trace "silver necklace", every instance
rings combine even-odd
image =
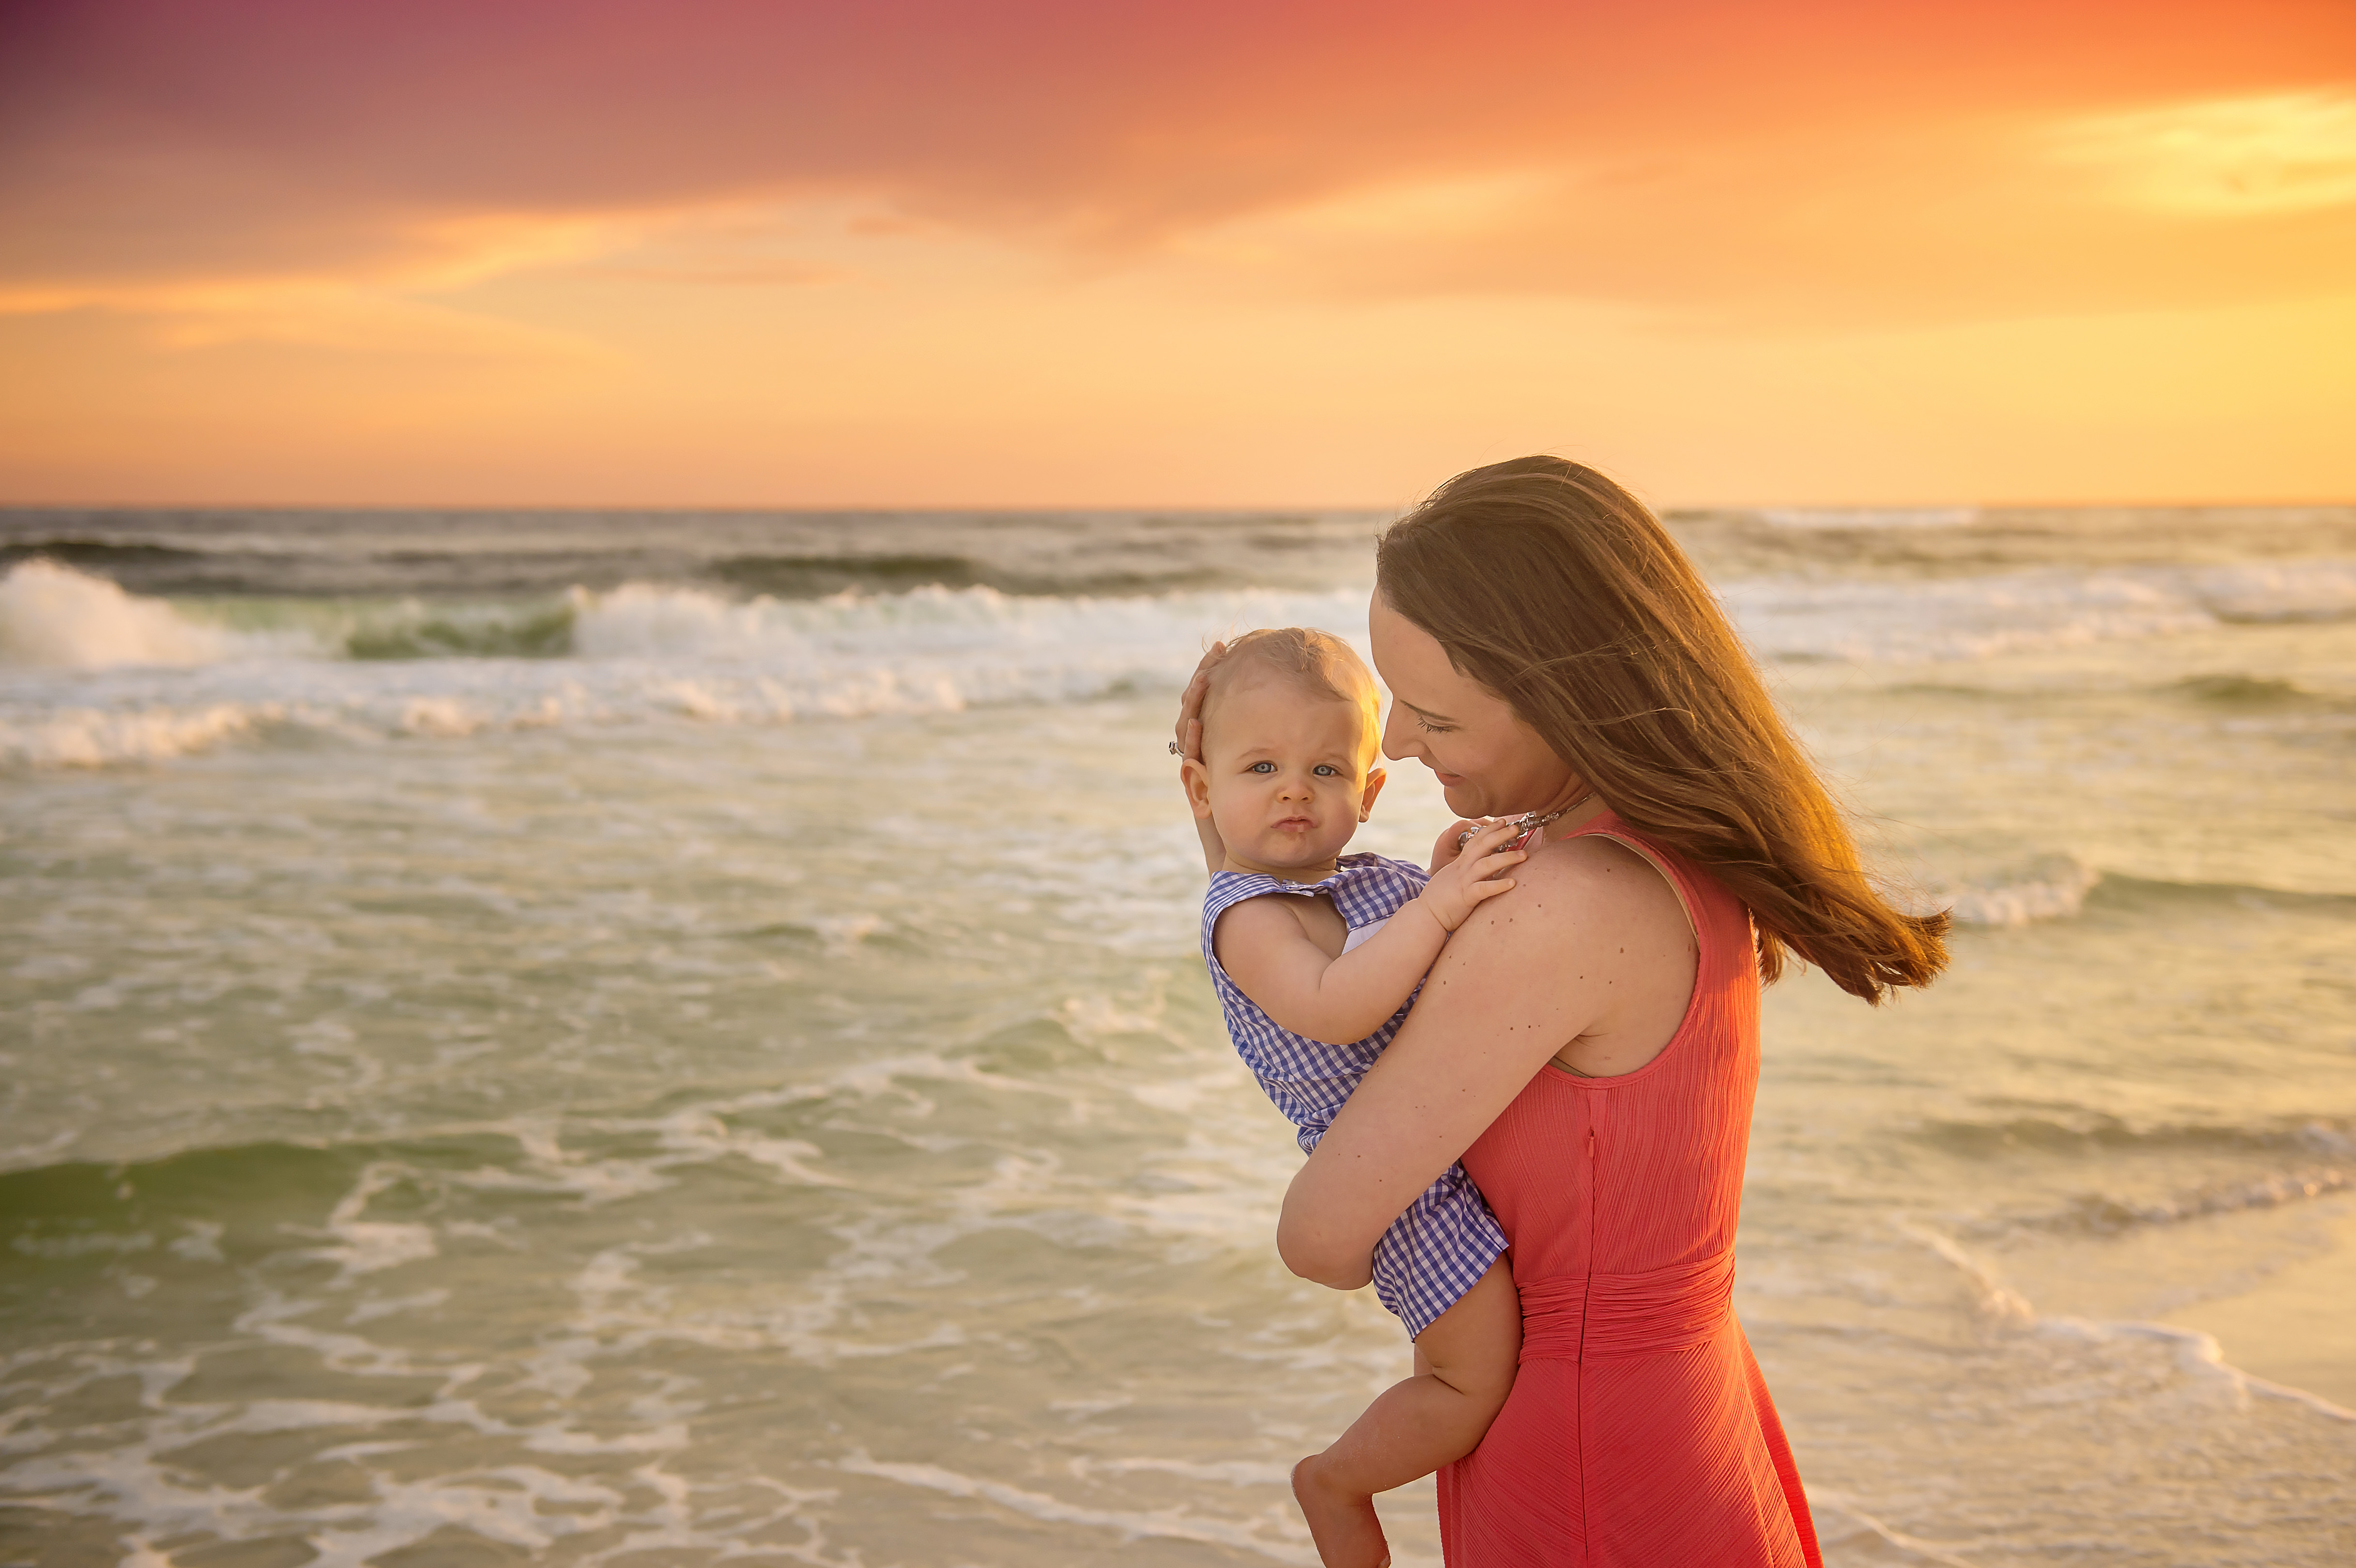
[[[1533,835],[1569,813],[1584,806],[1597,798],[1595,791],[1569,805],[1546,814],[1532,812],[1524,814],[1510,824],[1515,832],[1499,846],[1501,849],[1517,847]],[[1484,828],[1467,828],[1458,836],[1457,843],[1460,849]]]

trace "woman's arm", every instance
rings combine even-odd
[[[1442,951],[1401,1031],[1350,1098],[1287,1192],[1279,1225],[1279,1253],[1293,1273],[1336,1288],[1353,1289],[1368,1282],[1372,1247],[1395,1219],[1486,1129],[1554,1054],[1627,1002],[1657,1000],[1628,995],[1631,919],[1649,934],[1664,896],[1682,944],[1683,916],[1673,891],[1658,880],[1642,894],[1615,847],[1577,839],[1536,855],[1517,870],[1518,889],[1481,904]]]
[[[1225,854],[1223,839],[1211,817],[1207,814],[1194,818],[1206,869],[1206,874],[1215,876],[1225,864]],[[1182,772],[1182,788],[1185,785]]]
[[[1183,694],[1173,738],[1173,752],[1180,757],[1182,791],[1185,788],[1184,763],[1188,761],[1200,761],[1203,729],[1200,716],[1207,689],[1209,670],[1226,655],[1226,645],[1221,640],[1206,650]],[[1225,862],[1224,843],[1212,818],[1205,815],[1194,817],[1208,874],[1215,875]]]

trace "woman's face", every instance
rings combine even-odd
[[[1381,739],[1384,754],[1393,760],[1419,759],[1436,773],[1450,808],[1462,817],[1498,816],[1550,811],[1571,804],[1585,793],[1585,786],[1537,733],[1518,717],[1507,702],[1454,667],[1442,645],[1423,629],[1390,608],[1377,590],[1369,607],[1374,664],[1394,697]]]

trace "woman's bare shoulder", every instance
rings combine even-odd
[[[1661,911],[1683,924],[1684,913],[1676,891],[1659,869],[1643,854],[1621,841],[1595,833],[1547,844],[1515,871],[1518,891],[1528,891],[1534,907],[1552,901],[1560,919],[1578,919],[1603,913],[1633,917]]]
[[[1676,892],[1660,870],[1634,849],[1594,835],[1549,844],[1516,869],[1516,887],[1481,904],[1450,941],[1431,973],[1416,1012],[1451,1034],[1481,1033],[1513,1043],[1511,1069],[1526,1076],[1567,1051],[1588,1052],[1565,1065],[1593,1077],[1618,1074],[1643,1065],[1670,1040],[1690,997],[1698,949]]]
[[[1467,957],[1492,948],[1497,960],[1510,964],[1537,949],[1558,952],[1561,944],[1610,933],[1635,937],[1687,935],[1691,929],[1677,894],[1662,872],[1640,853],[1615,840],[1591,834],[1547,844],[1514,870],[1515,888],[1480,905],[1451,947],[1468,947]]]

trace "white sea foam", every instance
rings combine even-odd
[[[51,1447],[67,1431],[44,1425],[55,1413],[48,1404],[19,1405],[20,1421],[0,1445],[18,1449],[0,1477],[0,1492],[59,1516],[112,1519],[123,1531],[126,1561],[170,1562],[153,1543],[177,1537],[177,1548],[209,1536],[229,1542],[296,1535],[326,1563],[359,1566],[455,1528],[536,1554],[583,1533],[633,1525],[626,1536],[579,1559],[593,1563],[666,1545],[692,1556],[741,1554],[742,1536],[794,1518],[800,1505],[830,1495],[762,1483],[775,1507],[697,1508],[690,1500],[697,1486],[642,1462],[626,1475],[558,1474],[523,1456],[559,1455],[569,1469],[586,1460],[672,1455],[688,1444],[686,1419],[701,1407],[672,1397],[689,1380],[630,1401],[630,1421],[610,1434],[586,1430],[563,1403],[541,1421],[504,1420],[455,1392],[484,1375],[485,1365],[403,1350],[351,1335],[302,1330],[299,1322],[325,1304],[267,1294],[237,1320],[236,1330],[313,1356],[344,1377],[392,1379],[398,1386],[389,1399],[276,1397],[219,1403],[168,1397],[198,1372],[198,1357],[126,1361],[105,1349],[80,1347],[49,1363],[66,1375],[44,1380],[52,1401],[109,1379],[136,1378],[143,1417],[129,1440]],[[294,1437],[317,1435],[306,1462],[351,1466],[366,1487],[299,1501],[191,1477],[184,1453],[227,1437]],[[379,1455],[415,1453],[422,1429],[441,1428],[493,1455],[437,1474],[369,1464]],[[545,1345],[579,1363],[616,1346],[591,1337]],[[813,1563],[834,1561],[765,1541],[761,1552]],[[421,1403],[411,1394],[418,1379],[441,1381],[441,1393]],[[606,1283],[628,1289],[630,1259]],[[384,1182],[363,1179],[353,1193],[383,1191]],[[674,1249],[659,1243],[633,1249],[637,1254]]]
[[[203,752],[228,741],[243,739],[285,718],[284,709],[277,703],[212,702],[181,710],[152,706],[112,711],[87,707],[68,707],[54,711],[0,718],[0,763],[40,767],[98,767],[119,763],[164,760]]]
[[[2170,1198],[2103,1197],[2082,1201],[2070,1217],[2082,1221],[2091,1218],[2104,1230],[2115,1230],[2128,1224],[2166,1225],[2247,1211],[2281,1208],[2341,1194],[2356,1184],[2356,1176],[2334,1167],[2270,1173]],[[2331,1153],[2346,1154],[2348,1139],[2329,1128],[2310,1128],[2303,1140]]]
[[[1130,684],[1182,680],[1209,638],[1260,624],[1308,624],[1356,634],[1365,623],[1363,592],[1290,593],[1258,591],[1126,599],[1014,597],[986,588],[922,588],[893,596],[841,595],[818,601],[729,601],[698,590],[632,585],[604,595],[575,592],[574,647],[584,658],[663,671],[657,691],[681,712],[720,721],[948,710],[976,705],[1082,699]]]
[[[2037,1321],[2035,1311],[2026,1298],[2005,1283],[1993,1265],[1976,1257],[1953,1238],[1924,1225],[1901,1221],[1898,1231],[1923,1245],[1954,1267],[1963,1279],[1971,1296],[1976,1316],[1985,1324],[2018,1328],[2026,1327]]]
[[[1290,1467],[1281,1462],[1242,1460],[1193,1461],[1154,1457],[1096,1459],[1081,1456],[1071,1459],[1066,1467],[1074,1476],[1087,1478],[1101,1474],[1123,1475],[1136,1473],[1165,1474],[1237,1487],[1290,1488]],[[1085,1407],[1089,1414],[1119,1408],[1130,1403],[1125,1399],[1098,1402],[1059,1402],[1050,1407],[1059,1412]]]
[[[2222,619],[2259,622],[2334,620],[2356,616],[2356,560],[2308,560],[2291,562],[2234,565],[2206,569],[2194,575],[2193,587],[2205,607]]]
[[[402,705],[397,727],[401,732],[415,735],[452,738],[471,735],[493,721],[490,717],[456,698],[420,696],[408,699]]]
[[[1258,625],[1301,624],[1331,627],[1363,645],[1364,590],[1199,592],[1136,598],[1018,597],[980,587],[801,601],[734,600],[700,590],[634,584],[600,594],[575,589],[568,607],[572,656],[342,658],[309,632],[236,632],[191,622],[172,605],[47,562],[27,561],[0,580],[0,766],[83,767],[170,759],[293,728],[367,741],[453,741],[535,729],[673,721],[741,726],[1075,701],[1183,681],[1207,640]],[[2027,572],[1939,580],[1751,579],[1724,584],[1721,596],[1747,639],[1770,659],[1899,663],[1970,659],[2210,631],[2224,623],[2356,616],[2356,560],[2253,566]]]
[[[42,1237],[22,1234],[12,1239],[11,1249],[25,1255],[48,1259],[61,1259],[109,1253],[123,1254],[145,1251],[155,1246],[155,1237],[145,1232],[126,1235],[96,1232],[54,1237]]]
[[[1237,596],[1046,602],[951,592],[766,605],[667,591],[563,604],[560,656],[344,658],[245,645],[207,666],[0,668],[0,719],[276,710],[226,741],[271,750],[134,780],[0,779],[26,910],[17,1001],[52,1013],[59,1045],[0,1064],[70,1090],[27,1103],[87,1135],[26,1125],[14,1163],[79,1162],[27,1238],[78,1255],[5,1257],[80,1296],[72,1322],[6,1346],[0,1492],[60,1542],[145,1562],[316,1549],[342,1563],[479,1553],[600,1561],[1096,1562],[1134,1527],[1226,1525],[1290,1549],[1283,1471],[1401,1371],[1407,1347],[1376,1305],[1287,1278],[1268,1241],[1298,1152],[1226,1042],[1183,935],[1200,877],[1190,834],[1160,816],[1160,738],[1141,732],[1207,635],[1246,618]],[[2138,1051],[2146,1029],[2072,1040],[1997,1126],[2183,1120],[2185,1097],[2227,1095],[2181,1137],[1916,1141],[1942,1101],[2023,1092],[1959,1061],[2014,1020],[2003,999],[2051,942],[1967,943],[1960,1012],[1815,1029],[1811,987],[1785,990],[1754,1151],[1743,1310],[1799,1416],[1856,1435],[1807,1464],[1852,1496],[1827,1552],[1861,1562],[1978,1561],[1992,1541],[2067,1556],[2089,1511],[2293,1560],[2328,1523],[2349,1427],[2215,1371],[2197,1340],[2039,1320],[2047,1268],[2150,1267],[2156,1293],[2215,1272],[2227,1233],[2345,1204],[2346,1109],[2321,1083],[2286,1153],[2280,1106],[2237,1101],[2201,1051]],[[2338,904],[2150,894],[2126,882],[2115,912],[2054,941],[2152,958],[2159,1025],[2178,993],[2264,994],[2249,1095],[2338,1025],[2328,997]],[[1965,919],[2062,919],[2093,874],[2075,862],[1987,869],[2050,844],[2133,844],[2133,822],[2087,824],[2092,798],[2139,799],[2126,772],[2019,817],[1965,800],[1931,850]],[[1897,695],[1907,779],[1988,765],[1997,784],[2083,761],[2065,704],[1972,699],[2004,747],[1912,727]],[[1010,709],[953,724],[824,725],[793,746],[723,726],[1118,689],[1130,677],[1146,699],[1076,714]],[[2103,712],[2143,699],[2164,743],[2219,717],[2164,682],[2195,667],[2272,674],[2280,660],[2143,661],[2131,643],[2112,652]],[[2051,1236],[2023,1221],[2078,1189],[2181,1192],[2182,1232]],[[1985,580],[1923,618],[1842,599],[1895,658],[1993,618]],[[2343,630],[2223,632],[2190,572],[2147,583],[2208,615],[2208,645],[2341,647]],[[2226,958],[2116,925],[2147,904],[2223,932]],[[1869,1201],[1818,1223],[1853,1152],[1886,1146]],[[1973,1249],[1892,1248],[1890,1211],[1934,1212]],[[2232,578],[2233,613],[2315,604],[2304,583]],[[1352,626],[1361,603],[1341,594],[1272,601],[1268,616]],[[2234,724],[2338,716],[2322,698],[2232,709]],[[2199,846],[2211,874],[2269,886],[2232,837]],[[2008,635],[2046,635],[2073,611],[2062,592],[2019,611]],[[2220,763],[2262,784],[2285,754],[2234,743]],[[196,1193],[204,1220],[138,1217],[163,1188]],[[836,1488],[828,1504],[773,1509],[787,1480]],[[120,1381],[71,1398],[59,1371],[82,1365]],[[1141,1550],[1248,1559],[1249,1551],[1169,1539]],[[920,1472],[826,1469],[851,1450]],[[2233,1514],[2232,1540],[2198,1535],[2201,1507]],[[1386,800],[1377,832],[1438,807]],[[182,1353],[185,1386],[133,1360]]]
[[[283,726],[365,740],[451,741],[556,726],[608,725],[683,719],[717,725],[774,724],[805,719],[955,711],[973,706],[1078,701],[1138,686],[1182,682],[1209,639],[1258,624],[1312,624],[1349,631],[1364,624],[1364,593],[1246,592],[1132,599],[1018,599],[984,588],[814,601],[732,600],[690,589],[636,586],[572,599],[573,657],[331,659],[310,636],[217,634],[181,620],[169,603],[125,595],[110,584],[43,563],[25,563],[11,575],[69,583],[63,596],[114,605],[138,625],[183,629],[184,667],[165,671],[133,661],[124,637],[68,660],[64,633],[45,634],[43,657],[0,657],[0,766],[99,766],[187,755]]]
[[[683,1162],[701,1163],[729,1155],[770,1170],[787,1181],[812,1186],[842,1187],[851,1185],[846,1178],[812,1168],[823,1154],[814,1146],[798,1139],[772,1137],[728,1125],[706,1108],[695,1107],[674,1112],[657,1124],[665,1147]]]
[[[365,1169],[357,1184],[337,1203],[325,1228],[331,1243],[315,1250],[310,1255],[338,1265],[338,1285],[356,1277],[437,1256],[438,1251],[432,1226],[419,1222],[369,1220],[364,1217],[372,1200],[414,1175],[408,1168],[390,1162],[378,1162]]]
[[[221,632],[189,622],[165,602],[128,594],[113,582],[37,558],[15,564],[0,581],[0,664],[90,670],[126,665],[191,666],[224,657],[230,642]]]
[[[1947,890],[1935,902],[1946,905],[1958,923],[2008,928],[2078,915],[2090,893],[2102,880],[2100,872],[2069,855],[2040,857],[2028,865],[1982,877]]]
[[[1889,663],[1981,659],[2005,655],[2176,635],[2214,627],[2218,618],[2179,583],[2159,577],[2111,572],[2091,576],[2056,572],[1912,581],[1760,579],[1727,583],[1720,595],[1751,644],[1768,658]]]
[[[1939,1564],[1944,1568],[1978,1568],[1967,1559],[1955,1554],[1977,1543],[1933,1542],[1902,1531],[1864,1509],[1847,1493],[1810,1485],[1804,1488],[1823,1546],[1839,1551],[1843,1559],[1853,1556],[1867,1562],[1884,1560],[1891,1550],[1901,1554],[1901,1561],[1921,1561]]]
[[[197,1371],[193,1358],[124,1361],[103,1352],[73,1356],[74,1375],[51,1387],[59,1395],[109,1378],[136,1378],[145,1415],[138,1436],[98,1450],[84,1445],[21,1455],[0,1474],[0,1489],[52,1513],[110,1518],[124,1527],[129,1561],[170,1562],[152,1544],[158,1540],[211,1535],[231,1542],[299,1531],[323,1562],[357,1565],[458,1522],[495,1539],[537,1548],[611,1520],[622,1498],[594,1482],[514,1462],[444,1477],[397,1478],[390,1472],[370,1472],[369,1494],[289,1509],[258,1488],[238,1489],[192,1478],[180,1455],[192,1446],[231,1436],[362,1434],[397,1424],[404,1435],[392,1441],[348,1441],[322,1450],[316,1458],[364,1460],[375,1454],[412,1450],[418,1426],[462,1428],[478,1440],[552,1436],[559,1426],[517,1427],[489,1416],[470,1402],[444,1396],[420,1404],[402,1398],[380,1404],[343,1399],[273,1398],[219,1403],[166,1397]],[[453,1373],[360,1341],[366,1353],[345,1352],[337,1363],[346,1372],[402,1381]],[[272,1299],[258,1312],[267,1322],[281,1323],[316,1307]],[[48,1409],[37,1409],[22,1436],[35,1444],[59,1436],[39,1427]],[[461,1379],[481,1370],[462,1366]]]
[[[2262,565],[2121,568],[2089,572],[2051,570],[1961,578],[1900,580],[1758,578],[1723,583],[1720,597],[1752,645],[1770,658],[1885,663],[1965,660],[2166,637],[2214,629],[2223,623],[2340,619],[2356,614],[2356,561],[2324,560]]]
[[[836,1462],[847,1473],[873,1477],[954,1497],[987,1501],[1042,1522],[1097,1527],[1112,1532],[1118,1540],[1156,1539],[1183,1541],[1249,1552],[1280,1563],[1312,1564],[1319,1561],[1313,1548],[1269,1538],[1257,1522],[1203,1517],[1181,1509],[1142,1511],[1091,1508],[1012,1485],[968,1476],[936,1465],[879,1461],[855,1450]]]
[[[2218,1339],[2205,1332],[2141,1320],[2095,1320],[2062,1317],[2038,1320],[2038,1329],[2047,1336],[2099,1343],[2152,1341],[2171,1349],[2179,1368],[2190,1375],[2220,1383],[2237,1403],[2254,1396],[2286,1401],[2338,1422],[2356,1423],[2356,1413],[2310,1392],[2250,1374],[2226,1360]]]
[[[2356,1413],[2312,1392],[2253,1375],[2227,1361],[2216,1339],[2205,1332],[2141,1320],[2104,1320],[2039,1314],[2027,1299],[2004,1283],[1994,1265],[1979,1258],[1952,1238],[1923,1225],[1901,1221],[1900,1231],[1930,1249],[1956,1270],[1971,1293],[1979,1318],[1990,1327],[2097,1345],[2158,1344],[2169,1349],[2179,1371],[2196,1380],[2222,1386],[2233,1401],[2245,1404],[2253,1395],[2285,1401],[2339,1422],[2356,1423]]]
[[[1775,527],[1813,529],[1866,528],[1948,528],[1970,526],[1977,521],[1981,514],[1977,507],[1789,507],[1762,509],[1757,516]]]

